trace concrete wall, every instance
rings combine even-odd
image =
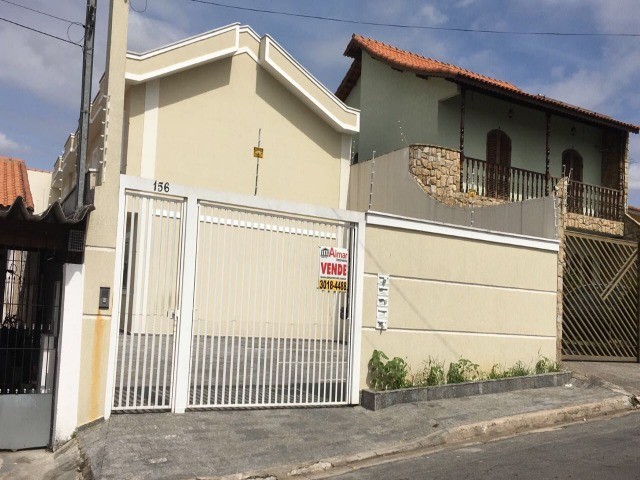
[[[47,171],[32,169],[27,167],[28,180],[34,204],[34,213],[41,213],[49,206],[49,198],[51,187],[51,179],[52,173]]]
[[[427,80],[417,77],[414,73],[398,71],[364,53],[362,57],[362,71],[358,84],[347,100],[348,104],[361,108],[361,129],[358,151],[359,161],[370,159],[374,149],[379,156],[415,143],[435,145],[456,149],[460,147],[460,95],[457,85],[446,80],[432,77]],[[545,172],[545,147],[546,115],[544,111],[536,110],[470,91],[466,95],[465,131],[465,155],[484,160],[486,156],[486,136],[489,131],[499,128],[510,136],[512,143],[512,166],[539,172]],[[604,133],[601,129],[553,115],[551,119],[550,152],[550,171],[552,176],[561,177],[562,151],[573,148],[582,155],[584,164],[583,181],[595,185],[601,185],[601,168],[602,154],[597,147],[602,145]],[[513,109],[513,117],[509,118],[509,109]],[[571,135],[571,129],[575,126],[575,134]]]
[[[428,222],[403,221],[392,226],[373,225],[383,223],[391,225],[382,215],[369,214],[367,218],[361,368],[361,388],[366,386],[367,364],[374,349],[380,349],[390,357],[399,356],[406,359],[414,371],[419,370],[423,362],[430,357],[447,362],[458,360],[461,356],[477,363],[484,369],[490,369],[495,363],[509,366],[520,360],[526,363],[533,362],[541,355],[556,359],[556,314],[557,242],[543,241],[537,245],[524,246],[519,237],[493,234],[482,239],[474,238],[474,231],[453,229],[439,231],[437,226]],[[390,275],[388,331],[375,330],[376,315],[377,277],[379,273]]]
[[[409,171],[409,148],[404,148],[376,158],[371,208],[369,210],[369,199],[371,180],[372,161],[361,162],[351,166],[348,208],[357,211],[372,211],[389,213],[406,217],[476,228],[552,239],[556,238],[556,215],[553,196],[506,204],[486,206],[471,205],[467,207],[446,205],[438,201],[425,192]]]

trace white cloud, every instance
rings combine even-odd
[[[443,13],[437,8],[431,4],[426,4],[421,10],[421,16],[425,19],[428,26],[437,26],[442,25],[448,21],[448,16]]]
[[[13,28],[9,25],[0,27],[0,44],[7,47],[0,49],[0,81],[19,87],[35,94],[48,103],[59,104],[70,106],[79,104],[80,81],[82,56],[80,48],[31,33],[18,28]]]
[[[9,153],[19,149],[20,145],[7,137],[4,133],[0,132],[0,153]]]
[[[128,49],[138,52],[142,52],[168,44],[189,36],[189,35],[184,29],[173,26],[172,22],[145,16],[132,10],[129,17],[128,42]]]

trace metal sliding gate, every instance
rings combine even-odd
[[[632,361],[638,361],[639,349],[638,278],[638,243],[573,233],[567,233],[565,244],[566,264],[563,279],[563,318],[562,351],[564,359]]]
[[[129,192],[125,194],[126,214],[122,253],[122,292],[114,390],[113,411],[175,409],[176,395],[186,396],[186,408],[333,405],[349,403],[353,379],[352,324],[350,316],[355,278],[353,263],[356,242],[357,224],[333,218],[324,218],[204,201],[197,201],[197,208],[189,207],[195,200]],[[319,259],[322,251],[332,250],[348,253],[348,281],[319,284]],[[186,322],[182,305],[192,305],[185,297],[193,294],[193,313]],[[188,361],[181,365],[183,339],[189,335]],[[188,231],[186,216],[197,217],[197,227]]]

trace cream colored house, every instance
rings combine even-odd
[[[183,295],[184,281],[190,268],[196,268],[197,282],[209,281],[202,264],[212,269],[217,265],[210,255],[193,267],[197,252],[207,247],[202,238],[226,237],[224,227],[229,227],[229,255],[272,255],[276,248],[285,249],[284,255],[316,267],[319,253],[310,241],[316,237],[321,245],[342,246],[351,241],[341,213],[346,208],[352,137],[359,127],[359,111],[342,103],[268,35],[260,36],[248,26],[233,24],[144,53],[125,52],[121,37],[126,29],[128,5],[113,1],[108,66],[91,107],[85,199],[96,206],[87,230],[84,272],[83,312],[78,341],[80,348],[77,418],[72,428],[109,415],[112,409],[130,409],[128,395],[143,398],[148,391],[156,407],[180,411],[192,406],[193,398],[174,398],[182,386],[175,372],[197,368],[189,363],[189,343],[183,348],[178,341],[180,330],[212,343],[212,333],[198,333],[214,327],[214,306],[202,307],[187,321],[182,302],[199,302],[199,295],[212,295],[210,288],[196,283],[195,294]],[[69,204],[75,197],[77,137],[71,134],[53,170],[50,200]],[[326,319],[326,332],[317,330],[317,342],[327,342],[328,336],[345,337],[344,329],[331,324],[340,308],[346,310],[347,294],[326,294],[317,314]],[[226,285],[220,294],[229,303],[238,290],[246,302],[256,297],[256,286],[242,290]],[[200,213],[200,224],[190,236],[190,195],[196,195]],[[270,264],[282,283],[295,281],[276,259]],[[215,203],[203,204],[220,196],[235,206],[222,214]],[[275,320],[274,325],[292,338],[291,319]],[[283,246],[270,238],[281,234],[292,238],[292,246]],[[229,272],[232,265],[227,259],[226,270],[217,273],[232,282],[238,274]],[[239,275],[257,275],[257,269],[242,267]],[[302,221],[303,216],[326,219],[319,223]],[[276,361],[271,373],[283,378]],[[152,353],[151,338],[162,338],[165,343],[154,343]],[[276,210],[281,214],[264,216],[261,212]],[[188,244],[198,236],[200,242],[192,248]],[[311,332],[297,335],[310,341]],[[308,287],[308,302],[316,292]],[[233,367],[220,366],[232,376]],[[152,355],[161,357],[152,367],[152,359]],[[300,291],[291,294],[291,298],[304,295]]]
[[[233,24],[144,53],[126,52],[128,1],[112,1],[107,68],[91,108],[85,200],[95,205],[87,227],[82,283],[75,308],[83,314],[64,318],[65,342],[81,346],[68,359],[60,378],[66,381],[65,397],[73,399],[56,428],[56,440],[67,438],[77,427],[110,416],[112,412],[170,410],[179,414],[187,409],[358,404],[359,390],[367,385],[367,362],[374,348],[405,356],[416,366],[431,354],[453,361],[463,354],[485,366],[500,362],[529,361],[540,352],[554,358],[558,242],[554,236],[466,228],[379,212],[353,201],[362,196],[368,175],[351,166],[353,136],[360,131],[360,112],[334,96],[268,35],[260,36],[249,27]],[[71,134],[53,172],[51,198],[71,205],[75,197],[76,136]],[[381,326],[379,275],[389,278],[387,322]],[[421,209],[428,196],[407,187],[405,194]]]

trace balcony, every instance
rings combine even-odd
[[[462,193],[469,193],[474,192],[480,196],[502,200],[506,202],[516,202],[546,196],[553,192],[559,179],[551,176],[547,179],[546,174],[513,167],[506,167],[470,157],[463,157],[460,184]],[[567,192],[567,210],[571,213],[610,220],[620,221],[623,210],[622,202],[623,198],[621,191],[605,187],[573,181],[569,181]]]

